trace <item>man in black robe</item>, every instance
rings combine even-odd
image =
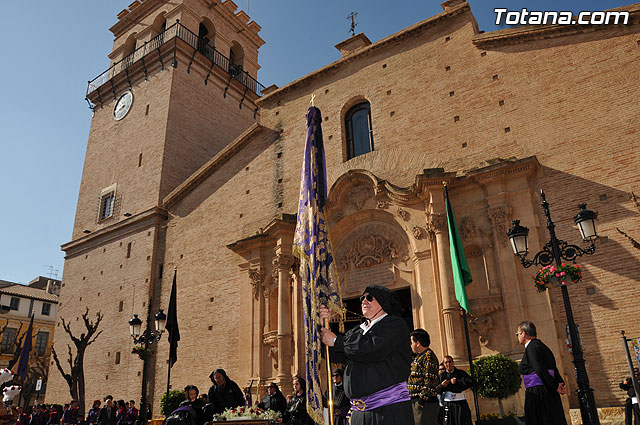
[[[344,364],[344,390],[352,405],[351,425],[414,425],[410,398],[406,381],[410,374],[411,356],[409,330],[404,320],[400,316],[401,306],[398,296],[387,288],[376,285],[366,288],[361,299],[362,314],[366,319],[365,323],[355,327],[342,336],[337,336],[327,328],[322,328],[322,342],[330,347],[331,361]],[[326,307],[320,306],[320,319],[329,318],[331,314]]]
[[[525,415],[526,425],[567,425],[560,395],[566,393],[564,382],[556,366],[555,357],[549,348],[537,338],[537,333],[534,323],[527,321],[523,321],[518,326],[517,336],[520,344],[525,346],[525,352],[519,367],[519,371],[523,378],[525,386]]]
[[[455,368],[453,358],[447,355],[444,358],[445,371],[441,373],[440,378],[441,383],[438,387],[438,391],[442,393],[443,411],[442,421],[443,425],[472,425],[471,412],[465,397],[464,391],[472,387],[472,379],[465,371]]]
[[[287,402],[284,396],[279,389],[276,383],[270,383],[267,387],[267,392],[268,392],[258,405],[259,408],[266,410],[272,410],[284,415],[287,406]]]

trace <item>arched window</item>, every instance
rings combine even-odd
[[[136,38],[134,33],[128,37],[123,46],[123,54],[124,66],[127,67],[133,64],[134,60],[134,53],[136,49]]]
[[[198,39],[198,49],[200,52],[211,60],[214,60],[214,43],[215,39],[216,31],[214,24],[207,18],[203,18],[203,21],[199,24]]]
[[[244,52],[240,44],[234,41],[231,46],[230,51],[229,59],[230,63],[229,68],[229,73],[238,80],[242,81],[242,77],[244,56]]]
[[[362,102],[350,108],[345,117],[346,138],[347,160],[374,150],[370,103],[368,102]]]

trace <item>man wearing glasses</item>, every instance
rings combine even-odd
[[[471,425],[472,422],[470,409],[466,400],[464,391],[472,387],[472,379],[465,371],[455,368],[453,358],[447,355],[444,358],[445,371],[440,376],[441,383],[438,388],[443,396],[443,425]]]
[[[343,379],[343,370],[338,368],[332,372],[333,389],[334,419],[334,425],[348,425],[348,419],[347,415],[351,407],[350,401],[344,392]],[[325,393],[325,398],[329,396]]]
[[[566,393],[564,382],[557,368],[554,356],[550,349],[538,339],[535,325],[528,321],[524,321],[519,324],[516,334],[519,343],[525,346],[525,352],[519,367],[519,371],[522,376],[525,387],[525,416],[527,425],[566,425],[566,421],[560,395]]]
[[[355,327],[342,336],[338,336],[326,328],[322,327],[322,342],[330,348],[331,361],[344,364],[344,392],[351,401],[351,425],[414,425],[409,393],[406,380],[409,376],[411,360],[409,342],[409,330],[404,320],[400,317],[401,305],[398,296],[386,287],[375,285],[366,288],[360,300],[365,323]],[[320,306],[319,311],[321,319],[330,318],[331,312],[324,306]]]
[[[270,383],[267,387],[267,393],[258,405],[259,408],[266,410],[270,409],[279,413],[283,416],[286,409],[287,403],[286,399],[279,389],[276,383]]]

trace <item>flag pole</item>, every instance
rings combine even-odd
[[[474,396],[474,403],[476,415],[476,423],[480,422],[480,414],[478,400],[477,388],[474,368],[472,359],[469,333],[468,326],[466,310],[462,308],[463,317],[466,340],[468,359],[471,374],[472,384],[472,389]]]
[[[476,382],[472,356],[467,317],[467,312],[469,305],[466,293],[465,286],[471,283],[472,279],[469,267],[466,258],[455,220],[455,216],[449,200],[447,182],[443,181],[445,200],[445,206],[449,231],[450,253],[456,298],[461,306],[464,325],[469,366],[471,374],[472,384],[472,389],[474,396],[474,401],[476,416],[476,423],[480,420]]]
[[[329,354],[330,353],[329,346],[325,344],[326,354],[327,373],[328,389],[328,393],[329,421],[330,425],[334,425],[334,419],[333,415],[334,409],[334,399],[332,381],[332,377],[331,364]],[[330,329],[329,319],[325,317],[323,325],[326,329]]]

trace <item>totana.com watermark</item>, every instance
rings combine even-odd
[[[551,24],[568,25],[572,24],[591,25],[622,24],[629,24],[629,11],[585,11],[581,12],[575,17],[571,11],[530,11],[525,8],[518,10],[511,11],[505,8],[495,8],[496,18],[495,25],[538,25]]]

